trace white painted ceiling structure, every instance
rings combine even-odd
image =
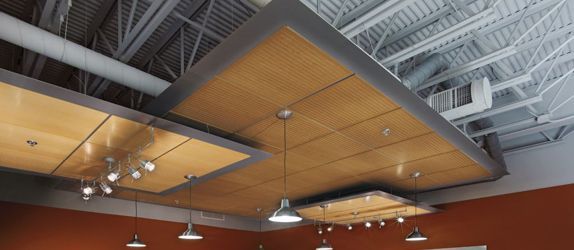
[[[493,84],[493,108],[480,113],[452,121],[471,138],[479,138],[483,135],[498,132],[502,147],[508,158],[510,176],[496,182],[479,184],[485,191],[477,191],[476,185],[428,193],[423,197],[433,204],[538,188],[574,182],[560,173],[567,168],[561,164],[553,164],[545,170],[538,168],[542,162],[533,159],[548,159],[552,153],[562,156],[574,144],[568,136],[574,129],[574,86],[570,77],[574,69],[573,46],[571,42],[574,38],[574,3],[566,0],[301,0],[308,6],[357,45],[400,78],[416,69],[417,65],[433,53],[440,53],[449,65],[424,83],[425,87],[412,90],[422,97],[485,77]],[[61,37],[118,60],[166,81],[173,82],[251,17],[263,6],[265,1],[231,0],[114,0],[70,1],[66,0],[22,1],[0,0],[0,11],[46,30]],[[0,40],[0,67],[76,91],[135,109],[142,109],[153,97],[49,58],[43,57],[6,42]],[[470,128],[467,124],[483,118],[490,118],[493,126],[477,129]],[[536,157],[530,155],[532,149],[541,149],[545,155]],[[534,180],[535,176],[548,172],[548,180]],[[530,181],[530,187],[519,184]]]

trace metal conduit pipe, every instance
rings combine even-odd
[[[402,82],[407,88],[411,89],[415,89],[422,84],[428,79],[441,69],[447,67],[448,63],[443,59],[441,54],[437,53],[434,53],[423,61],[423,62],[415,67],[417,68],[402,78]]]
[[[125,86],[152,96],[157,96],[165,90],[171,83],[133,67],[77,44],[13,17],[3,12],[0,12],[0,39],[61,62],[121,84]]]

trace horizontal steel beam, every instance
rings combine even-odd
[[[355,36],[384,20],[390,17],[407,6],[413,3],[415,0],[387,0],[381,4],[365,13],[352,22],[342,27],[340,30],[344,35],[350,38]]]
[[[494,16],[494,9],[489,8],[471,17],[431,36],[390,56],[380,61],[386,66],[391,66],[399,63],[412,57],[436,47],[445,42],[449,41],[470,31],[478,28],[488,23]]]
[[[512,55],[516,54],[516,51],[513,45],[505,48],[492,52],[474,60],[457,66],[444,71],[433,77],[432,77],[416,88],[417,91],[430,87],[437,84],[459,76],[463,75],[476,69],[487,65],[494,62]]]
[[[551,120],[550,122],[537,125],[532,127],[511,132],[500,135],[500,140],[509,140],[524,136],[549,130],[572,124],[574,124],[574,116],[570,116],[555,120]]]
[[[476,114],[454,121],[453,122],[454,125],[460,125],[474,121],[484,118],[510,111],[529,105],[543,101],[542,96],[535,96],[530,98],[524,99],[499,107],[495,108]]]
[[[531,75],[529,74],[522,74],[522,75],[496,83],[495,82],[491,82],[491,90],[493,93],[504,89],[519,85],[520,84],[528,82],[533,80]]]

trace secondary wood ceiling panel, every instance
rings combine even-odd
[[[107,166],[103,158],[110,156],[122,163],[122,166],[127,166],[128,155],[133,154],[132,164],[136,166],[139,159],[153,161],[158,157],[181,144],[189,138],[160,129],[154,129],[153,143],[143,150],[137,159],[135,154],[143,147],[151,141],[151,127],[147,125],[115,116],[110,116],[81,146],[53,173],[56,175],[70,178],[91,180],[100,176],[107,171]],[[162,170],[162,166],[158,165],[156,171],[161,172],[169,170]],[[122,185],[130,186],[131,182],[121,181]],[[137,182],[143,182],[153,178],[143,178]]]
[[[315,205],[309,205],[302,208],[296,208],[299,213],[305,218],[310,220],[321,221],[325,223],[350,224],[368,221],[384,219],[384,220],[394,218],[398,215],[405,217],[414,215],[414,207],[410,201],[379,191],[376,191],[364,196],[360,195],[350,197],[349,199],[343,198],[338,199],[332,202],[328,201]],[[435,210],[426,206],[417,208],[417,214],[425,214],[433,212]],[[325,211],[323,209],[320,205],[326,205]],[[325,220],[323,217],[325,212]]]
[[[47,174],[51,173],[61,162],[79,146],[84,139],[105,120],[107,114],[17,87],[4,83],[0,83],[0,122],[0,166]],[[39,144],[31,148],[26,144],[27,140],[34,140]]]
[[[164,153],[153,161],[156,165],[156,171],[148,174],[150,178],[143,178],[140,180],[132,182],[127,178],[120,183],[122,185],[142,190],[154,192],[160,192],[170,188],[185,183],[187,180],[183,177],[190,174],[199,177],[238,162],[249,157],[248,155],[215,145],[196,139],[191,139],[172,149]]]
[[[256,204],[272,204],[272,207],[263,207],[266,212],[277,206],[277,202],[282,196],[283,123],[274,115],[286,105],[293,113],[293,117],[287,121],[287,132],[289,195],[292,199],[304,198],[339,189],[360,185],[381,185],[405,191],[413,188],[402,183],[412,172],[421,171],[429,176],[428,181],[424,177],[421,181],[425,189],[462,179],[482,178],[487,171],[477,171],[469,167],[476,164],[426,125],[387,97],[370,83],[350,71],[288,27],[282,27],[218,74],[176,107],[171,112],[185,118],[219,128],[230,132],[230,138],[241,138],[251,145],[273,153],[273,157],[232,173],[219,177],[220,181],[241,183],[248,186],[224,195],[229,201],[239,203],[220,212],[240,213],[247,211],[255,211],[254,200],[261,200]],[[214,180],[201,184],[208,189],[222,184]],[[390,131],[387,136],[382,132],[386,129]],[[216,206],[211,211],[219,211]]]

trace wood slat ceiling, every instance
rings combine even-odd
[[[202,184],[208,190],[228,182],[242,185],[226,185],[224,198],[219,198],[227,203],[240,204],[230,208],[207,207],[211,211],[255,215],[255,207],[262,207],[269,212],[276,206],[282,195],[281,169],[283,130],[282,122],[275,117],[276,113],[286,106],[294,112],[293,118],[288,121],[288,180],[289,198],[296,200],[334,190],[356,185],[383,185],[405,191],[410,189],[408,175],[415,171],[422,171],[425,175],[421,180],[421,187],[425,189],[487,176],[489,172],[460,152],[434,132],[357,75],[347,69],[330,56],[288,27],[282,27],[233,64],[212,79],[172,110],[171,114],[207,124],[228,132],[230,137],[244,138],[254,141],[252,145],[276,155],[268,159]],[[383,135],[382,131],[387,128],[391,131],[388,136]]]
[[[199,177],[246,159],[249,155],[193,138],[157,128],[153,129],[148,125],[115,116],[4,83],[0,83],[0,124],[0,166],[10,168],[74,179],[97,180],[109,171],[103,157],[111,156],[122,163],[122,174],[126,174],[128,154],[133,156],[133,165],[137,166],[137,160],[150,160],[156,164],[156,169],[135,182],[128,176],[120,180],[120,186],[140,190],[158,193],[182,184],[187,181],[182,176],[192,174]],[[26,140],[33,140],[39,143],[35,146],[29,146]],[[142,147],[150,142],[153,130],[153,143],[139,152]]]

